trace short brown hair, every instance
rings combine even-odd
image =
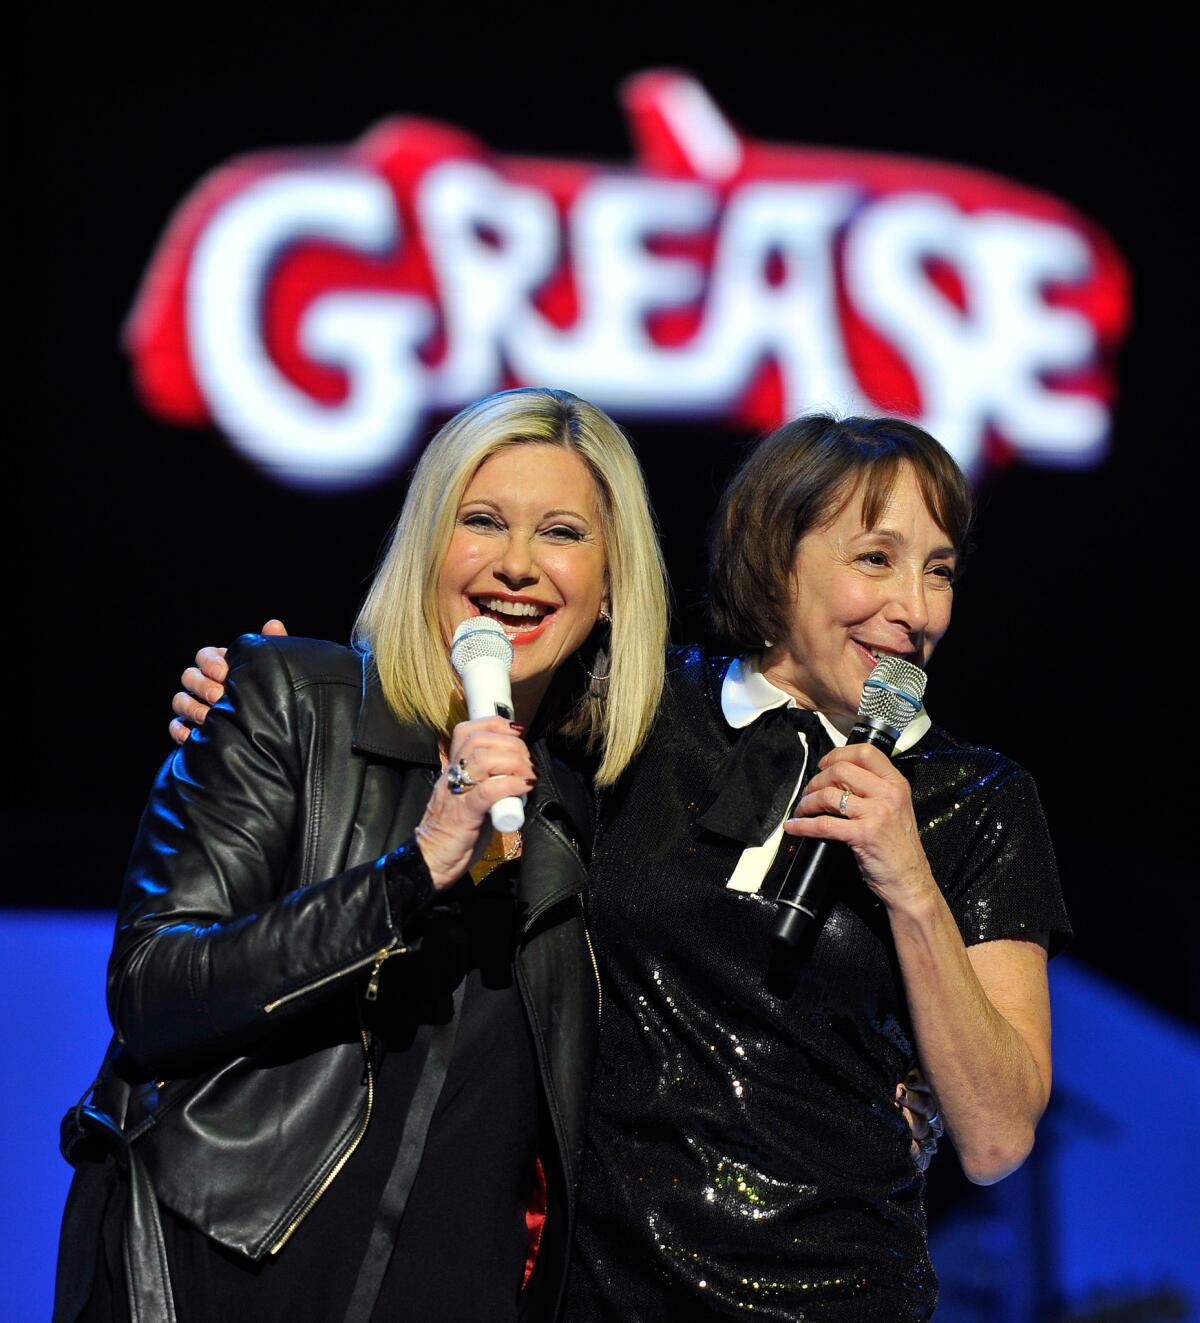
[[[972,501],[968,483],[952,457],[931,435],[908,421],[890,417],[837,419],[827,414],[811,414],[787,423],[758,444],[727,486],[715,518],[711,546],[709,606],[716,629],[739,650],[752,650],[785,636],[792,595],[791,575],[797,544],[808,532],[834,519],[861,487],[865,525],[874,528],[904,463],[912,467],[931,517],[950,539],[960,556],[965,554],[972,515]]]

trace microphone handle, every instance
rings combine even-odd
[[[524,806],[524,797],[513,797],[509,796],[497,801],[490,810],[492,823],[495,830],[504,833],[509,833],[521,830],[524,826],[525,819]]]
[[[831,846],[839,843],[822,840],[810,840],[798,850],[789,865],[777,898],[777,914],[771,940],[775,946],[789,950],[797,949],[811,928],[822,921],[827,887],[821,878]],[[796,865],[802,861],[802,866],[793,883]]]
[[[772,944],[785,951],[795,951],[809,932],[823,923],[837,863],[836,851],[847,849],[841,842],[809,839],[798,849],[789,863],[777,897],[777,917],[772,933]],[[897,737],[896,732],[877,718],[864,716],[860,713],[846,744],[872,744],[890,756]]]
[[[503,689],[484,689],[481,685],[469,683],[464,675],[464,688],[467,700],[468,716],[473,720],[494,715],[498,715],[512,722],[514,716],[508,684],[507,668],[505,668]],[[493,827],[498,832],[509,833],[521,830],[524,826],[525,816],[524,809],[526,797],[509,796],[497,801],[490,809],[490,816]]]

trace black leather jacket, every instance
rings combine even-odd
[[[197,738],[170,759],[156,783],[131,857],[109,970],[108,1000],[117,1038],[91,1100],[67,1115],[63,1149],[72,1158],[81,1135],[109,1134],[131,1167],[131,1223],[153,1218],[145,1179],[158,1200],[220,1243],[257,1260],[281,1246],[338,1173],[366,1131],[372,1103],[371,1047],[359,1006],[383,960],[405,958],[414,919],[433,897],[432,883],[410,838],[438,773],[437,737],[429,730],[402,726],[388,708],[368,663],[344,647],[302,639],[248,636],[231,647],[225,697]],[[533,1275],[522,1297],[522,1317],[549,1319],[558,1311],[572,1231],[599,1002],[599,979],[583,919],[584,857],[592,831],[592,789],[544,740],[533,747],[540,778],[527,810],[519,890],[521,923],[515,974],[534,1040],[554,1151],[542,1155],[548,1183],[548,1214]],[[153,1227],[127,1228],[127,1251],[152,1303],[156,1292]],[[58,1318],[72,1317],[60,1269]]]

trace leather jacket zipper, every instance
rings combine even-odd
[[[384,962],[392,956],[405,953],[407,948],[400,946],[391,946],[380,950],[374,958],[367,986],[364,995],[366,1001],[373,1002],[377,1000],[380,981],[380,973]]]
[[[356,961],[352,964],[312,982],[264,1005],[263,1011],[269,1014],[291,1001],[304,996],[329,983],[344,977],[368,966],[372,966],[371,982],[368,987],[368,999],[373,1001],[378,990],[378,971],[384,960],[391,956],[405,953],[407,948],[399,944],[395,944]]]
[[[350,1145],[340,1157],[295,1219],[291,1222],[281,1237],[269,1250],[272,1255],[277,1254],[285,1245],[309,1213],[332,1184],[358,1147],[366,1133],[373,1109],[374,1075],[371,1060],[371,1051],[367,1032],[360,1029],[366,1067],[365,1072],[367,1087],[367,1103],[362,1123]]]
[[[270,1251],[273,1256],[280,1251],[301,1223],[337,1177],[357,1148],[365,1135],[373,1111],[374,1083],[370,1037],[367,1029],[359,1028],[364,1053],[365,1077],[368,1092],[366,1109],[361,1126],[350,1145],[339,1159],[318,1188]],[[371,970],[364,997],[368,1001],[376,1001],[378,994],[381,967],[390,956],[406,953],[407,948],[397,943],[380,950],[373,955],[272,1003],[263,1009],[269,1011],[290,999],[370,964]]]

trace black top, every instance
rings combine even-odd
[[[910,1158],[908,1126],[893,1100],[897,1084],[915,1062],[913,1035],[887,920],[880,904],[855,874],[845,877],[815,947],[798,966],[791,996],[764,982],[775,905],[770,897],[726,889],[743,844],[698,828],[738,734],[722,718],[718,694],[727,662],[693,650],[673,655],[668,696],[650,743],[611,801],[596,846],[590,903],[592,931],[605,981],[605,1002],[578,1233],[571,1271],[568,1319],[688,1319],[738,1316],[765,1319],[924,1319],[936,1301],[936,1280],[927,1254],[922,1178]],[[934,729],[895,761],[909,779],[931,868],[968,943],[1049,931],[1053,945],[1068,931],[1050,842],[1031,778],[1011,761]]]

